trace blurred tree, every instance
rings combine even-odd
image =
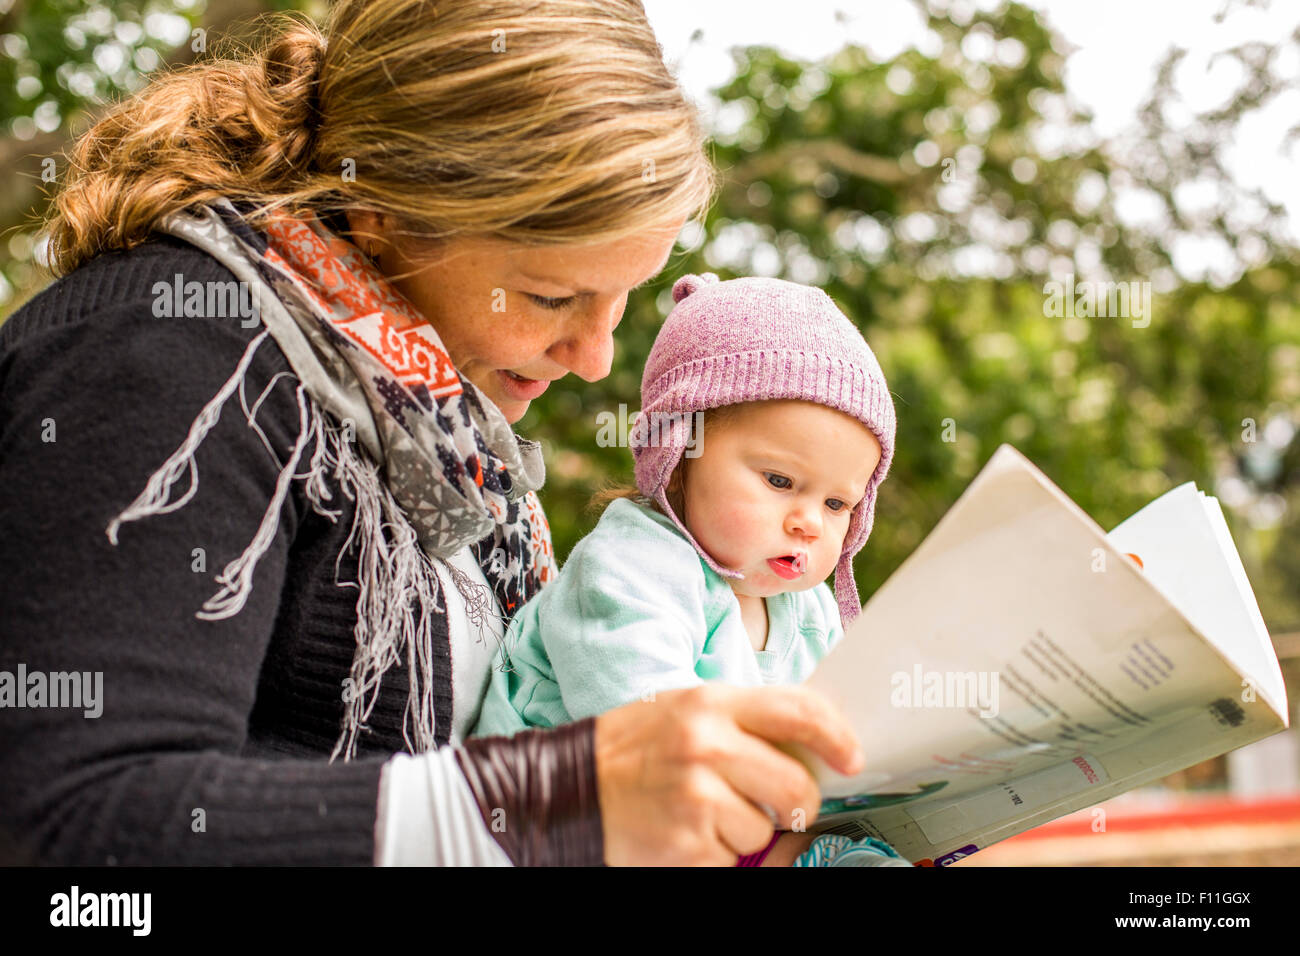
[[[659,282],[633,294],[617,340],[613,372],[601,382],[559,381],[518,426],[549,449],[545,500],[561,557],[596,520],[582,508],[598,483],[632,477],[627,448],[597,446],[598,414],[619,417],[638,408],[640,369],[667,306],[672,280],[687,271],[773,275],[823,286],[863,329],[891,383],[899,413],[898,453],[872,539],[857,561],[865,597],[912,551],[1001,441],[1013,442],[1106,527],[1178,482],[1192,479],[1222,497],[1269,623],[1300,630],[1300,324],[1295,253],[1278,206],[1231,181],[1221,159],[1239,124],[1296,84],[1282,65],[1300,46],[1300,32],[1223,54],[1241,65],[1237,86],[1222,107],[1198,115],[1179,102],[1174,79],[1182,53],[1166,57],[1132,136],[1103,144],[1063,86],[1066,45],[1031,9],[1014,2],[988,13],[944,0],[914,0],[926,26],[922,42],[884,63],[852,44],[821,63],[798,63],[765,46],[735,51],[736,76],[718,90],[712,149],[725,182],[717,205],[683,233],[678,254]],[[324,0],[122,0],[112,4],[48,0],[0,0],[0,99],[11,188],[0,199],[0,307],[10,311],[41,284],[29,214],[40,208],[43,164],[110,99],[137,89],[152,69],[195,59],[194,28],[225,38],[259,12],[293,7],[320,16]],[[1081,281],[1151,283],[1150,316],[1099,318],[1054,314],[1044,285],[1068,274]],[[1217,268],[1196,280],[1177,272],[1181,241],[1217,242]],[[1161,214],[1143,225],[1119,214],[1123,199],[1149,198]],[[1178,197],[1186,183],[1208,184],[1215,200],[1193,211]]]
[[[1175,95],[1163,68],[1136,147],[1122,150],[1098,141],[1063,89],[1064,44],[1027,8],[1015,3],[957,24],[935,4],[918,3],[928,24],[929,54],[913,48],[885,63],[850,45],[822,64],[797,63],[766,47],[735,51],[736,77],[720,89],[713,150],[726,184],[700,229],[687,229],[679,258],[660,282],[634,297],[620,331],[613,374],[596,384],[563,380],[535,404],[521,428],[551,448],[546,499],[560,555],[595,521],[578,508],[596,483],[631,479],[627,449],[593,447],[598,414],[638,408],[640,367],[667,306],[672,279],[688,271],[770,275],[821,285],[860,326],[882,362],[899,412],[898,455],[882,492],[874,536],[857,560],[858,580],[867,596],[919,543],[1001,442],[1014,443],[1106,528],[1174,485],[1192,479],[1209,492],[1228,479],[1232,522],[1270,622],[1285,628],[1300,624],[1298,441],[1267,488],[1235,468],[1270,420],[1300,422],[1300,316],[1293,249],[1286,245],[1281,209],[1227,180],[1218,155],[1227,129],[1268,98],[1262,87],[1284,85],[1253,70],[1227,108],[1190,124],[1204,133],[1173,149],[1166,129],[1149,121]],[[1151,283],[1154,299],[1146,315],[1102,318],[1053,314],[1045,283],[1069,273],[1078,281]],[[1180,180],[1213,173],[1227,211],[1196,222],[1179,212],[1174,226],[1147,230],[1127,224],[1116,210],[1118,196],[1149,189],[1176,211],[1173,193]],[[1223,239],[1226,259],[1241,253],[1226,282],[1186,281],[1173,270],[1172,243],[1193,227]],[[1293,504],[1279,524],[1276,512],[1285,494]],[[1275,507],[1258,512],[1258,495],[1270,494]]]
[[[205,6],[204,0],[116,0],[112,3],[89,3],[79,0],[0,0],[0,114],[4,119],[4,137],[0,141],[0,161],[8,173],[8,188],[0,193],[0,306],[7,315],[40,287],[42,277],[33,258],[39,252],[34,223],[67,163],[62,154],[70,139],[93,123],[105,105],[142,87],[151,71],[186,65],[226,44],[232,47],[255,32],[257,16],[276,10],[299,9],[319,13],[321,0],[218,0]]]

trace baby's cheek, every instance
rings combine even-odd
[[[711,522],[719,541],[719,546],[728,553],[728,558],[738,562],[745,557],[744,553],[762,539],[760,533],[762,522],[755,509],[734,502],[719,507]]]
[[[822,577],[828,576],[834,569],[843,550],[847,529],[847,521],[843,527],[829,534],[824,541],[824,550],[821,557],[823,566],[827,569]]]

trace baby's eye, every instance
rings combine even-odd
[[[789,478],[772,473],[764,473],[769,483],[774,487],[784,489],[791,487],[791,482]]]
[[[827,499],[827,504],[831,511],[837,513],[848,507],[847,503],[839,499],[831,498],[833,499]]]
[[[525,294],[532,300],[540,306],[547,309],[554,310],[558,310],[566,307],[574,301],[576,297],[572,296],[555,298],[539,296],[531,294]]]

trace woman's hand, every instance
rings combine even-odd
[[[800,686],[741,688],[713,684],[658,694],[653,702],[627,704],[595,719],[596,772],[607,865],[703,864],[733,865],[739,855],[761,851],[771,839],[775,824],[798,819],[809,825],[816,819],[821,795],[807,768],[771,744],[789,742],[805,745],[842,774],[859,773],[865,761],[847,720],[821,696]],[[757,804],[772,808],[777,819],[772,821]]]

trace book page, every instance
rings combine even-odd
[[[1115,528],[1107,537],[1121,550],[1136,554],[1142,560],[1144,573],[1233,664],[1244,676],[1252,678],[1260,693],[1279,709],[1285,694],[1279,663],[1240,558],[1217,500],[1202,493],[1190,481],[1161,496]]]
[[[931,800],[864,811],[852,817],[822,817],[813,830],[846,834],[854,838],[866,835],[885,840],[910,861],[945,866],[1001,840],[1074,811],[1102,803],[1112,797],[1219,754],[1245,745],[1283,729],[1275,713],[1260,701],[1238,705],[1230,698],[1220,698],[1210,705],[1175,716],[1152,735],[1102,754],[1084,753],[1067,762],[997,784],[953,801],[937,795]]]
[[[1014,449],[1003,446],[920,547],[872,598],[857,621],[807,682],[842,708],[859,733],[868,757],[867,769],[853,778],[840,777],[806,751],[793,750],[814,768],[828,802],[823,811],[842,812],[921,801],[946,801],[1068,762],[1082,754],[1102,754],[1162,730],[1179,715],[1240,692],[1241,676],[1080,510]]]

